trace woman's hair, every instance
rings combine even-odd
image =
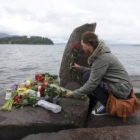
[[[88,43],[93,47],[94,47],[94,50],[98,45],[98,36],[92,32],[88,31],[86,32],[81,36],[81,40],[83,40],[83,43],[89,44]]]

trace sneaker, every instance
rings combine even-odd
[[[92,111],[93,116],[94,115],[99,115],[97,116],[103,115],[107,115],[108,114],[105,107],[103,105],[101,106],[97,109]]]

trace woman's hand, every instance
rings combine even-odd
[[[73,93],[71,92],[66,94],[65,93],[65,97],[68,97],[69,98],[73,96]]]
[[[80,65],[76,64],[78,63],[73,63],[75,64],[71,67],[78,69],[80,68]]]

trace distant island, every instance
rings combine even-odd
[[[48,38],[44,37],[36,36],[32,36],[29,38],[26,36],[11,36],[7,34],[4,35],[6,36],[0,36],[0,44],[31,44],[46,45],[53,45],[54,44],[52,40]]]

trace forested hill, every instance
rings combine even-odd
[[[11,37],[6,37],[0,38],[0,44],[34,44],[43,45],[41,44],[53,45],[54,44],[52,40],[48,38],[37,36],[32,36],[29,38],[26,36],[13,36]]]

